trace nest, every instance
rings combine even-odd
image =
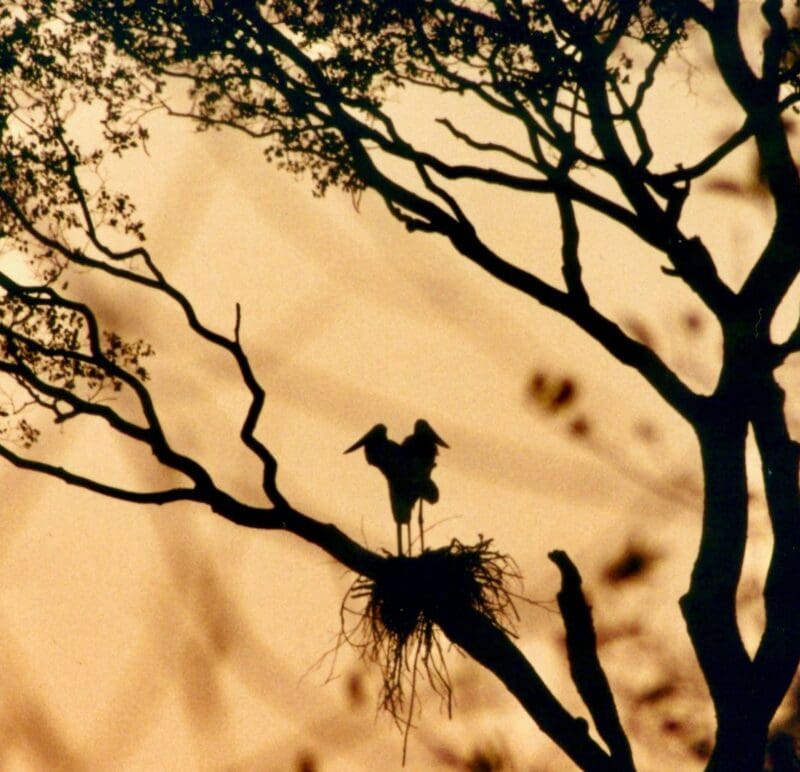
[[[507,588],[509,579],[519,582],[520,576],[516,566],[510,557],[492,549],[492,539],[481,539],[476,545],[465,545],[454,539],[447,547],[427,551],[415,558],[389,556],[381,576],[376,580],[359,576],[350,588],[342,604],[342,638],[358,649],[363,659],[379,664],[383,677],[379,708],[385,709],[405,732],[410,728],[418,676],[426,679],[433,690],[442,700],[450,715],[452,703],[452,688],[445,661],[441,634],[437,631],[435,620],[448,610],[468,607],[479,612],[500,628],[514,636],[514,623],[518,618],[511,593]],[[357,610],[349,607],[349,601],[365,599],[365,603]]]

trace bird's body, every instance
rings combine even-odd
[[[424,533],[422,507],[423,500],[433,504],[437,502],[439,498],[438,488],[431,478],[432,471],[436,464],[436,458],[440,447],[449,448],[425,419],[418,419],[415,423],[414,432],[403,440],[401,450],[405,458],[407,471],[410,481],[410,486],[414,494],[414,501],[419,500],[419,521],[421,548],[424,552]]]
[[[344,452],[349,453],[363,447],[368,464],[377,467],[382,473],[387,481],[393,517],[397,525],[398,554],[403,555],[401,525],[410,523],[413,501],[407,505],[407,485],[403,484],[404,468],[401,446],[396,442],[388,438],[386,425],[378,424]]]
[[[388,438],[386,425],[378,424],[344,452],[349,453],[363,446],[367,462],[381,471],[387,481],[392,512],[397,528],[398,554],[402,555],[402,526],[407,525],[410,553],[410,522],[415,503],[424,499],[430,503],[438,502],[439,490],[430,477],[438,450],[437,445],[447,447],[425,420],[416,421],[414,434],[410,435],[400,444]],[[420,528],[422,523],[420,506]]]
[[[398,465],[400,448],[399,444],[388,438],[387,427],[383,424],[377,424],[359,440],[345,451],[346,455],[363,446],[368,464],[375,466],[381,470],[387,478],[391,476],[391,471]]]

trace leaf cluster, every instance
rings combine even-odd
[[[140,67],[113,55],[107,40],[75,19],[73,3],[36,0],[22,4],[6,4],[0,12],[0,149],[0,211],[5,251],[18,250],[32,254],[32,262],[52,260],[62,248],[80,250],[95,230],[107,226],[143,241],[142,228],[126,195],[107,191],[102,172],[103,161],[110,154],[119,155],[142,144],[148,136],[139,119],[152,104],[159,85],[147,80]],[[95,119],[101,130],[84,151],[71,137],[73,125],[87,125],[87,119]]]
[[[27,399],[18,404],[9,396],[10,410],[5,411],[6,415],[18,416],[27,407],[35,405],[50,411],[58,422],[89,410],[105,393],[121,392],[130,372],[142,383],[149,377],[144,361],[153,354],[152,347],[143,341],[125,341],[114,333],[98,330],[96,322],[86,306],[63,299],[49,287],[25,287],[16,284],[7,277],[0,277],[3,292],[0,298],[0,371],[10,376]],[[29,445],[38,436],[37,432],[29,436]]]
[[[0,370],[15,387],[4,394],[2,438],[31,446],[39,434],[21,414],[32,407],[45,408],[60,421],[84,411],[107,391],[119,392],[129,374],[140,382],[148,378],[144,361],[153,351],[144,341],[123,341],[118,335],[101,329],[91,310],[53,289],[58,279],[66,291],[71,266],[92,266],[120,258],[105,245],[114,235],[144,241],[143,229],[128,195],[108,189],[102,167],[109,154],[119,155],[146,141],[146,131],[137,121],[158,87],[144,78],[138,65],[115,56],[102,36],[76,20],[74,3],[37,0],[20,4],[5,4],[0,11],[0,261]],[[74,125],[87,125],[87,117],[95,120],[99,130],[94,137],[84,131],[89,148],[83,149],[72,137]]]
[[[404,142],[394,132],[388,109],[396,89],[415,86],[477,97],[492,107],[521,118],[530,132],[540,132],[533,115],[544,119],[547,133],[564,148],[576,143],[575,119],[583,112],[581,86],[588,73],[609,79],[608,89],[630,80],[631,59],[625,52],[626,40],[644,46],[662,61],[669,49],[683,38],[685,22],[678,3],[619,0],[509,0],[485,4],[448,0],[361,3],[314,0],[239,3],[222,0],[152,3],[105,0],[78,8],[74,15],[104,41],[137,61],[155,83],[184,79],[189,83],[189,104],[184,108],[169,106],[169,111],[194,117],[204,128],[229,126],[266,140],[266,157],[293,173],[309,172],[320,195],[332,184],[354,192],[366,184],[360,148],[369,144],[395,153],[403,150]]]

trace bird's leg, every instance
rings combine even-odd
[[[411,557],[412,555],[412,544],[411,529],[411,525],[410,520],[407,524],[408,540],[408,556]]]
[[[397,522],[397,540],[398,556],[403,556],[402,541],[402,526],[400,522]]]
[[[418,518],[420,534],[420,553],[424,552],[424,537],[423,514],[423,502],[421,498],[419,501],[419,511]]]

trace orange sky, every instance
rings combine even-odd
[[[243,341],[269,397],[260,432],[280,461],[279,483],[294,507],[335,524],[374,549],[392,549],[394,536],[383,480],[361,457],[341,452],[376,422],[386,422],[393,437],[403,437],[423,415],[449,443],[435,472],[442,500],[428,512],[430,546],[489,535],[520,564],[528,597],[552,601],[558,576],[545,553],[565,547],[583,572],[601,631],[620,636],[602,651],[622,698],[666,677],[679,680],[688,696],[674,711],[696,710],[695,675],[676,601],[685,588],[697,534],[698,472],[692,438],[636,376],[619,366],[571,326],[463,263],[441,239],[405,233],[372,196],[365,196],[358,213],[344,194],[314,200],[306,185],[265,166],[254,143],[229,134],[193,135],[188,125],[158,121],[146,156],[116,166],[112,176],[139,201],[153,255],[170,280],[187,293],[208,325],[231,333],[236,302],[243,304]],[[352,578],[322,553],[287,535],[239,530],[198,507],[141,508],[113,502],[3,467],[8,496],[0,526],[0,679],[0,768],[5,769],[169,769],[286,770],[306,751],[318,758],[322,770],[399,769],[402,739],[385,716],[373,716],[378,683],[368,670],[363,702],[349,703],[347,684],[358,668],[344,650],[327,685],[330,658],[313,667],[336,641],[341,599]],[[90,292],[113,328],[154,342],[153,388],[177,447],[200,456],[228,491],[258,504],[258,466],[236,441],[247,400],[230,361],[184,334],[174,308],[113,289],[85,274],[73,278],[76,290]],[[632,239],[583,214],[587,279],[604,311],[648,327],[662,355],[705,389],[713,384],[714,329],[695,337],[680,327],[695,303]],[[444,752],[489,744],[510,748],[520,768],[566,769],[565,758],[546,744],[515,702],[487,675],[452,652],[447,658],[456,686],[455,720],[447,723],[425,689],[419,730],[411,735],[408,770],[446,769]],[[507,200],[490,190],[490,201],[469,200],[504,248],[556,275],[558,225],[548,201]],[[723,260],[722,275],[738,282],[767,222],[756,204],[705,195],[686,211],[687,233],[698,232]],[[100,432],[94,423],[49,430],[41,449],[64,463],[146,487],[159,479],[150,459]],[[674,78],[662,90],[671,112],[653,128],[664,153],[680,150],[675,124],[691,128],[692,143],[731,127],[726,109],[696,83]],[[557,643],[559,618],[541,607],[521,604],[520,645],[569,704],[578,708]],[[652,573],[635,587],[608,588],[601,571],[634,538],[660,554]],[[534,370],[576,379],[580,398],[567,416],[548,416],[525,394]],[[644,709],[626,718],[646,746],[657,721]],[[565,425],[580,415],[591,423],[589,440],[571,439]],[[753,566],[768,543],[766,525],[755,519]],[[749,156],[743,150],[725,173],[742,174]],[[662,764],[638,747],[643,771]],[[650,444],[637,438],[645,423],[657,428]],[[647,630],[640,637],[621,634],[636,621]]]

